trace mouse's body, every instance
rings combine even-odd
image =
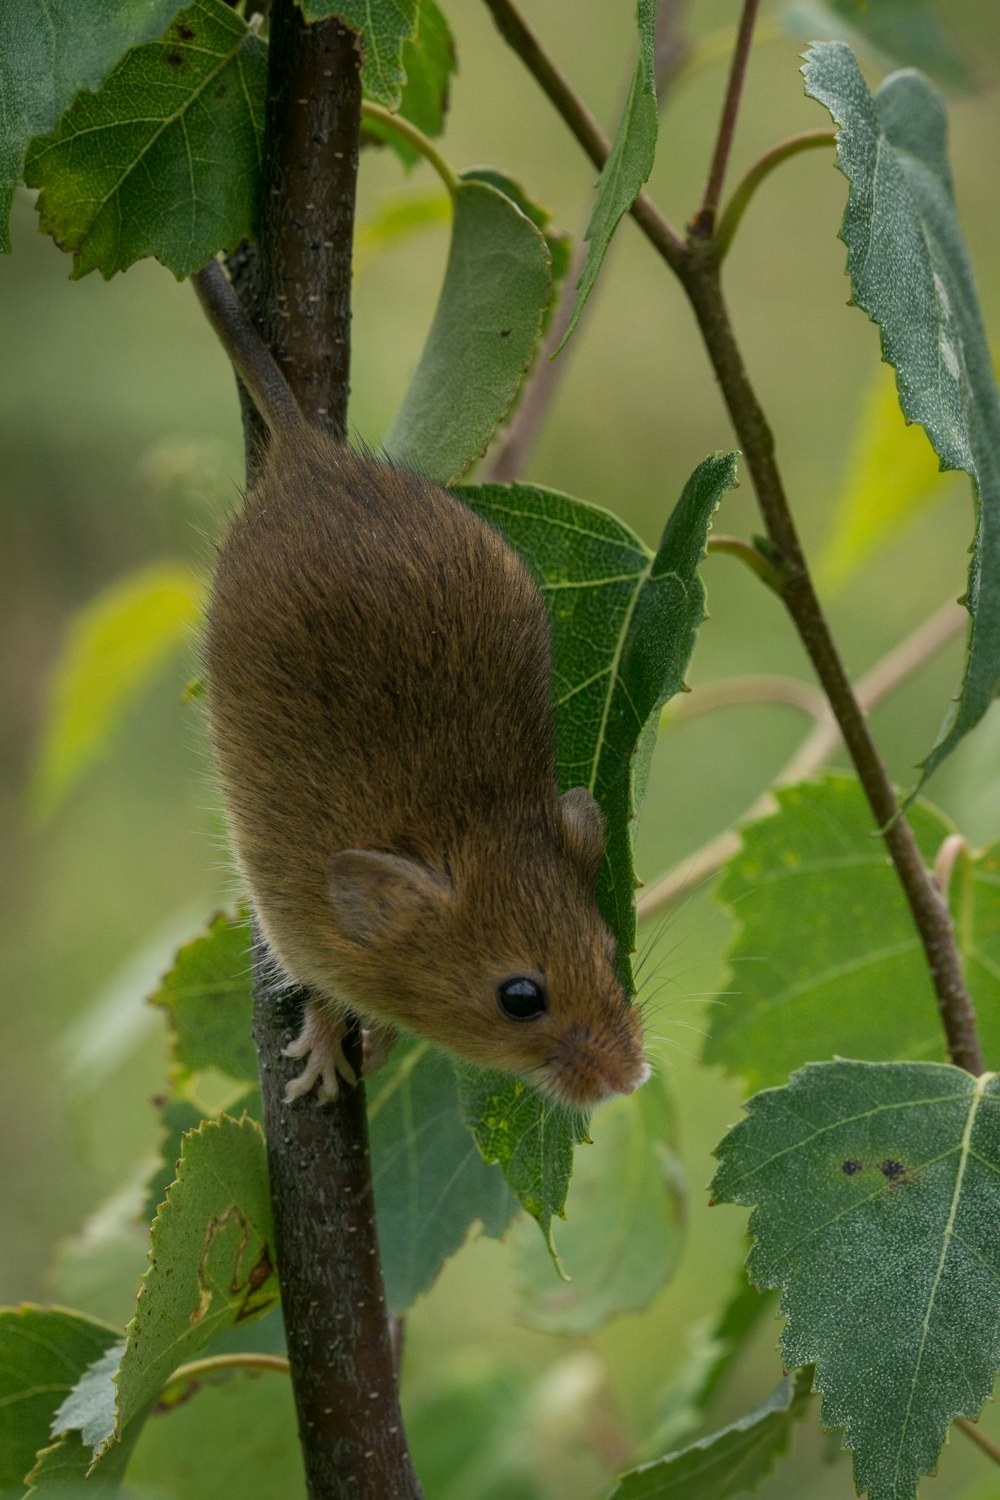
[[[267,939],[287,973],[320,996],[297,1055],[326,1050],[343,1073],[338,1023],[348,1009],[372,1024],[415,1032],[472,1061],[518,1073],[567,1102],[587,1105],[637,1086],[647,1075],[639,1021],[617,978],[615,945],[594,900],[594,881],[605,843],[600,811],[583,788],[558,797],[554,761],[549,633],[542,599],[527,569],[495,529],[439,487],[370,456],[352,454],[301,421],[275,432],[263,466],[221,544],[205,637],[209,716],[237,857]],[[336,1086],[327,1059],[315,1058],[302,1078],[305,1088],[322,1072],[329,1092]]]

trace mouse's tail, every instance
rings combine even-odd
[[[267,424],[273,438],[279,433],[305,424],[305,419],[290,386],[271,353],[247,317],[222,266],[214,259],[190,278],[203,308],[239,376],[248,390],[258,411]]]

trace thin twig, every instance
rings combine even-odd
[[[759,0],[744,0],[719,128],[702,204],[690,226],[691,234],[707,239],[713,235],[718,207],[734,136],[736,123],[759,4]]]
[[[955,1418],[954,1425],[959,1429],[974,1443],[996,1463],[1000,1464],[1000,1446],[980,1430],[979,1425],[963,1418]]]
[[[950,602],[924,623],[860,679],[856,688],[857,699],[866,713],[876,706],[934,653],[963,630],[968,618],[959,606]],[[638,915],[644,920],[672,906],[714,874],[739,850],[741,839],[735,828],[721,832],[652,884],[638,900]],[[775,778],[773,787],[789,786],[815,773],[827,760],[841,738],[837,724],[824,698],[822,713],[817,715],[817,724]],[[773,790],[766,791],[737,821],[737,826],[773,813],[776,805]],[[683,700],[685,706],[701,695],[696,692]]]
[[[678,694],[663,708],[661,721],[688,721],[725,707],[749,705],[779,705],[794,708],[815,721],[824,720],[829,717],[826,699],[817,687],[798,679],[771,675],[716,680],[707,684],[696,692]]]

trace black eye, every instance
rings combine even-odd
[[[500,1009],[509,1018],[520,1021],[536,1019],[547,1011],[547,998],[543,986],[535,980],[526,976],[515,976],[500,983],[497,987],[497,998]]]

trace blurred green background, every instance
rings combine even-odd
[[[63,1246],[102,1202],[136,1180],[158,1140],[153,1106],[167,1064],[163,1019],[142,1005],[178,942],[235,895],[198,707],[181,701],[194,649],[140,697],[110,752],[48,823],[32,818],[27,794],[48,699],[48,677],[74,613],[100,590],[146,561],[175,558],[206,572],[222,516],[236,503],[243,453],[232,379],[187,287],[150,262],[113,281],[69,282],[69,260],[36,232],[31,199],[16,201],[13,255],[0,265],[0,503],[2,507],[0,681],[0,905],[6,997],[0,1020],[0,1302],[73,1298],[100,1313]],[[732,988],[722,959],[729,924],[706,890],[687,900],[658,935],[660,1063],[676,1095],[691,1195],[688,1240],[677,1278],[643,1317],[622,1320],[590,1340],[542,1336],[519,1324],[512,1244],[476,1241],[452,1262],[408,1321],[405,1389],[428,1454],[462,1413],[455,1393],[481,1390],[510,1415],[506,1441],[531,1443],[545,1500],[598,1495],[658,1425],[694,1330],[725,1300],[742,1253],[743,1211],[706,1208],[711,1148],[739,1111],[738,1086],[697,1066],[703,996]],[[768,412],[809,557],[820,560],[830,537],[853,437],[880,377],[877,330],[846,304],[845,251],[835,236],[847,189],[827,150],[787,162],[752,202],[726,275],[748,365]],[[682,292],[629,223],[616,239],[588,314],[570,347],[547,425],[523,475],[616,510],[651,544],[694,464],[734,441]],[[474,0],[449,0],[460,60],[444,153],[458,168],[487,163],[511,172],[576,236],[586,225],[594,173]],[[781,707],[739,707],[669,726],[659,741],[640,837],[640,871],[651,881],[742,813],[799,742],[804,721]],[[968,481],[952,476],[935,481],[935,502],[826,599],[851,674],[860,674],[938,605],[962,592],[973,519]],[[995,0],[942,0],[933,10],[976,85],[950,99],[952,160],[960,215],[976,269],[987,327],[1000,328],[999,41]],[[358,278],[354,316],[353,431],[377,444],[407,384],[434,306],[448,238],[441,225],[374,256]],[[725,80],[725,50],[711,41],[735,22],[736,0],[690,0],[683,32],[703,49],[669,89],[651,193],[677,226],[696,208]],[[777,602],[734,561],[714,555],[705,566],[710,608],[690,676],[692,688],[743,673],[810,674]],[[531,0],[524,8],[606,128],[612,129],[632,61],[631,0]],[[784,33],[766,5],[736,142],[729,184],[774,140],[830,121],[802,92],[797,56],[809,33]],[[905,786],[933,740],[960,669],[955,641],[872,716],[890,771]],[[929,793],[976,846],[1000,836],[1000,717],[993,713],[935,778]],[[852,1495],[848,1461],[831,1463],[815,1419],[764,1490],[766,1495]],[[719,1423],[747,1409],[780,1378],[776,1321],[769,1318],[712,1411]],[[959,1435],[945,1453],[932,1492],[947,1498],[1000,1495],[988,1463]],[[434,185],[423,167],[406,180],[388,151],[364,155],[358,215],[362,226],[392,197]],[[197,1455],[202,1429],[185,1436],[194,1404],[155,1423],[148,1442]],[[207,1395],[218,1445],[240,1430],[238,1383]],[[727,497],[716,529],[748,535],[758,527],[749,483]],[[142,1235],[121,1247],[125,1308],[145,1261]],[[453,1493],[494,1497],[483,1471],[468,1470]],[[989,1409],[982,1425],[1000,1439],[1000,1419]],[[499,1474],[511,1455],[491,1457],[485,1472]],[[899,424],[902,445],[925,441]],[[529,1495],[517,1481],[494,1494]]]

